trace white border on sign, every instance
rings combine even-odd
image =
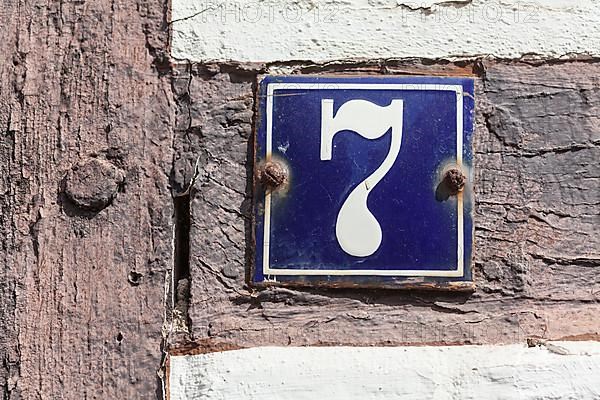
[[[457,196],[457,237],[457,270],[375,270],[371,269],[355,270],[289,269],[270,268],[270,228],[271,194],[268,190],[265,195],[263,250],[263,275],[270,278],[278,275],[317,276],[323,275],[342,276],[402,276],[413,277],[417,276],[432,277],[462,277],[464,272],[464,239],[463,196],[461,191]],[[343,90],[347,89],[360,90],[415,90],[452,91],[456,93],[457,103],[457,149],[456,160],[458,165],[462,166],[463,128],[463,87],[459,85],[423,84],[335,83],[268,83],[267,87],[266,112],[266,160],[270,161],[272,154],[272,128],[273,96],[275,90],[288,89],[319,90]]]

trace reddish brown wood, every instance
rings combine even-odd
[[[115,399],[154,398],[161,395],[157,373],[161,363],[162,326],[165,316],[165,281],[172,264],[172,204],[168,180],[172,158],[172,97],[169,77],[164,75],[164,53],[167,43],[166,4],[163,0],[42,2],[9,0],[2,3],[2,40],[0,44],[0,299],[0,396],[4,399]],[[87,165],[84,175],[77,175]]]

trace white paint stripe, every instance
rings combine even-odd
[[[600,342],[556,342],[543,347],[528,348],[524,345],[487,346],[358,348],[354,347],[266,347],[190,356],[175,356],[170,358],[170,400],[213,400],[278,399],[303,400],[436,399],[486,400],[503,399],[572,399],[583,400],[600,399]]]
[[[265,217],[263,239],[263,271],[267,271],[270,264],[270,224],[271,202],[271,193],[269,189],[265,193],[265,215],[270,217],[268,218]],[[272,127],[273,119],[267,116],[266,145],[266,160],[267,162],[271,161],[272,153]],[[271,116],[273,112],[273,106],[272,97],[275,89],[269,85],[267,88],[267,102],[266,106],[267,110],[267,115]]]
[[[465,262],[464,258],[464,195],[462,191],[457,194],[457,201],[458,205],[457,210],[457,232],[459,240],[458,241],[457,248],[458,270],[461,276],[463,275]],[[463,139],[464,135],[463,118],[464,95],[462,90],[456,90],[457,104],[457,136],[456,161],[459,167],[461,167],[463,163]]]
[[[600,57],[600,3],[596,0],[474,0],[461,7],[453,6],[442,0],[324,0],[266,1],[244,0],[227,1],[207,0],[173,0],[173,30],[172,53],[174,58],[196,61],[266,61],[310,60],[319,62],[343,59],[419,57],[436,58],[450,58],[483,55],[511,58],[533,53],[546,57],[556,57],[571,53],[584,53]]]
[[[325,275],[338,276],[393,276],[416,277],[462,277],[464,273],[464,241],[463,218],[463,198],[462,193],[458,195],[457,208],[458,221],[457,232],[457,264],[454,270],[382,270],[378,269],[348,270],[314,269],[296,269],[270,268],[270,236],[271,214],[271,193],[267,191],[265,195],[264,229],[263,236],[264,241],[263,248],[263,273],[268,280],[276,281],[277,275],[299,276],[321,276]],[[457,97],[457,164],[462,165],[463,129],[463,87],[459,85],[429,84],[349,83],[271,83],[267,85],[266,116],[266,159],[270,160],[272,155],[273,125],[273,98],[275,90],[291,89],[312,90],[419,90],[442,91],[452,91],[456,93]]]

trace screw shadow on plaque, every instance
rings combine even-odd
[[[453,167],[443,174],[443,178],[436,188],[435,195],[436,201],[444,201],[448,200],[451,196],[455,196],[464,189],[466,182],[466,177],[463,173],[459,168]]]

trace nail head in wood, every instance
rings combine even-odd
[[[124,183],[124,173],[118,168],[107,161],[94,158],[92,158],[75,165],[66,177],[64,191],[69,200],[77,207],[86,210],[99,211],[108,206],[116,196],[119,188]]]

